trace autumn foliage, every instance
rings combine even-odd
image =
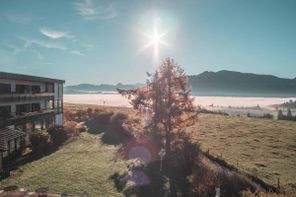
[[[145,86],[137,89],[125,90],[118,89],[118,92],[129,99],[134,109],[138,110],[143,118],[142,124],[143,128],[139,127],[137,123],[132,120],[129,125],[126,121],[125,127],[134,128],[139,128],[134,130],[135,132],[142,131],[139,136],[143,137],[143,135],[154,143],[156,147],[160,147],[164,148],[166,152],[165,161],[165,167],[164,172],[169,179],[170,190],[171,196],[177,196],[177,190],[182,190],[183,195],[188,195],[188,184],[186,177],[191,174],[192,167],[193,167],[198,154],[198,146],[190,141],[190,134],[185,131],[186,127],[194,123],[196,119],[197,114],[193,103],[193,99],[190,95],[190,88],[188,84],[188,79],[182,68],[170,58],[166,58],[154,73],[148,73],[148,78]]]
[[[145,86],[140,88],[129,90],[122,90],[118,89],[118,92],[130,99],[133,107],[144,115],[144,126],[149,129],[156,138],[160,140],[160,144],[165,146],[167,153],[171,150],[174,141],[178,140],[179,132],[183,132],[184,128],[194,122],[196,117],[195,108],[193,104],[193,99],[190,95],[190,88],[188,84],[188,79],[185,73],[177,63],[175,63],[173,59],[168,58],[163,61],[158,70],[151,74],[147,72],[148,78]]]

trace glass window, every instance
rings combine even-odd
[[[39,85],[33,85],[32,88],[32,93],[34,94],[42,92],[41,91],[41,89]]]
[[[11,93],[11,85],[9,84],[0,84],[0,94],[7,94]]]
[[[22,94],[26,94],[30,93],[31,87],[32,86],[27,85],[23,85],[17,84],[16,87],[16,93]]]

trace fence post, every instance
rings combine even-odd
[[[238,168],[238,159],[237,161],[237,170]]]
[[[280,189],[280,180],[278,176],[278,189]]]
[[[221,154],[221,161],[222,159],[222,152]]]

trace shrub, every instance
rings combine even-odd
[[[266,115],[265,113],[262,117],[262,118],[269,119],[274,119],[274,116],[272,114],[268,113]]]
[[[47,131],[43,131],[41,132],[35,132],[30,134],[30,136],[29,136],[33,151],[36,152],[42,152],[46,149],[50,142],[49,137],[49,135]]]
[[[75,111],[65,108],[63,112],[63,117],[65,121],[74,121],[76,116],[76,115]]]
[[[117,114],[113,114],[110,120],[111,127],[117,130],[118,130],[122,131],[123,129],[122,124],[123,126],[124,121],[129,117],[126,114],[122,113],[115,113]]]
[[[105,130],[105,132],[103,136],[103,140],[107,143],[116,144],[118,144],[132,137],[130,133],[123,125],[128,119],[128,117],[126,114],[122,113],[116,113],[111,116],[110,121],[109,127]]]
[[[188,177],[192,174],[192,170],[196,167],[196,162],[199,156],[200,151],[199,144],[190,142],[189,136],[185,132],[181,132],[176,133],[175,142],[174,140],[172,148],[170,154],[165,162],[165,166],[166,166],[164,170],[168,176],[172,179],[178,189],[184,196],[190,196],[191,191],[190,184]]]
[[[91,118],[93,113],[93,109],[91,108],[87,108],[87,110],[86,110],[89,118]]]
[[[52,142],[54,146],[58,146],[64,143],[68,138],[68,137],[67,133],[63,127],[55,127],[48,129],[48,132],[50,136]]]
[[[86,132],[87,130],[87,129],[84,125],[80,125],[75,128],[78,130],[79,134],[83,132]]]
[[[73,121],[68,121],[64,123],[64,128],[67,133],[72,136],[76,136],[79,135],[79,132],[77,128],[77,122]]]
[[[99,122],[97,123],[108,125],[110,122],[111,117],[113,114],[113,112],[95,112],[93,115],[93,120]]]

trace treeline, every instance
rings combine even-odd
[[[293,115],[290,109],[289,108],[286,115],[284,114],[283,114],[282,110],[279,110],[278,113],[278,120],[285,120],[296,121],[296,116],[293,116]]]
[[[290,100],[289,102],[286,102],[280,105],[280,107],[286,108],[289,109],[296,109],[296,100],[294,101]]]

